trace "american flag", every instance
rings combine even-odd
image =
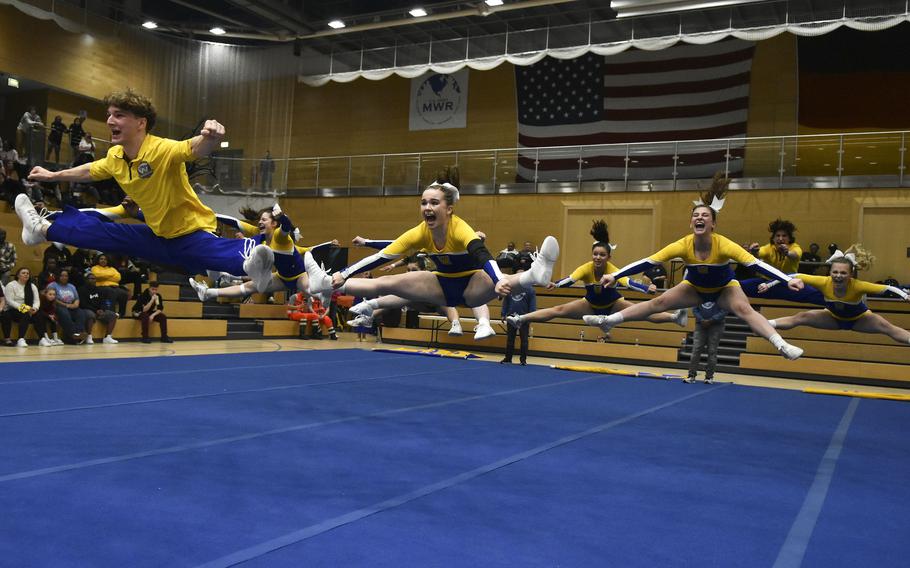
[[[527,149],[551,146],[617,145],[584,150],[581,168],[582,180],[622,180],[628,152],[630,179],[672,179],[674,155],[678,156],[677,178],[705,178],[726,167],[727,143],[681,144],[677,151],[674,144],[640,144],[666,141],[741,138],[746,135],[750,76],[754,43],[733,39],[706,45],[679,45],[659,51],[631,50],[607,57],[590,53],[570,61],[546,58],[533,65],[516,69],[518,100],[519,146]],[[519,157],[518,181],[534,181],[536,159],[538,181],[578,181],[579,169],[578,151],[522,150]],[[733,177],[742,173],[744,144],[732,142],[729,169]]]

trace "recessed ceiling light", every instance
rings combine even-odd
[[[155,29],[159,26],[153,21],[147,21],[142,24],[142,28],[143,27],[150,30]]]
[[[409,11],[409,14],[413,17],[417,18],[426,16],[427,14],[426,10],[420,7],[417,7]]]
[[[224,35],[226,32],[223,28],[219,27],[214,27],[209,30],[209,32],[215,35]]]
[[[485,4],[492,7],[495,6],[499,6],[503,5],[503,0],[485,0]]]
[[[333,20],[328,23],[328,26],[334,29],[338,29],[343,28],[345,27],[345,23],[343,21],[339,20]]]

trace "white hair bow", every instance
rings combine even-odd
[[[607,243],[610,249],[611,253],[617,249],[619,245],[611,243]],[[601,241],[594,241],[593,245],[594,244],[596,244]]]
[[[458,188],[451,184],[447,182],[439,182],[438,180],[431,184],[437,186],[453,191],[453,204],[460,199],[460,194]]]
[[[845,259],[849,260],[852,264],[856,265],[856,258],[854,253],[845,253],[838,249],[824,262],[831,263],[836,260],[841,259]]]
[[[722,208],[725,202],[725,198],[719,198],[715,195],[713,196],[711,204],[708,206],[716,212],[719,212]],[[702,206],[707,205],[701,199],[693,201],[694,206]]]

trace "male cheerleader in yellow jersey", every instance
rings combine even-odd
[[[29,178],[34,181],[90,182],[113,178],[143,211],[146,225],[127,225],[107,222],[69,207],[52,223],[41,217],[24,194],[16,197],[16,211],[23,223],[22,241],[30,245],[49,240],[78,247],[132,255],[165,265],[179,265],[196,274],[208,269],[251,276],[258,288],[265,289],[271,279],[272,251],[265,245],[257,245],[252,240],[222,239],[212,234],[216,226],[215,214],[199,200],[189,183],[184,162],[211,154],[225,135],[225,128],[215,120],[207,120],[200,134],[188,140],[178,141],[162,138],[149,134],[156,122],[156,110],[149,99],[130,90],[106,96],[112,146],[105,157],[73,168],[52,172],[38,166],[31,171]]]
[[[714,232],[716,224],[716,210],[701,203],[693,208],[690,221],[692,233],[649,257],[633,263],[601,279],[601,284],[610,286],[619,278],[642,272],[651,266],[681,257],[686,265],[684,280],[657,298],[633,306],[607,316],[591,315],[583,318],[586,323],[606,330],[625,321],[640,321],[657,312],[695,306],[706,301],[716,301],[721,307],[746,321],[755,333],[769,340],[785,358],[792,360],[802,355],[803,350],[787,343],[761,315],[752,308],[733,275],[730,262],[739,262],[771,277],[787,283],[794,290],[802,289],[804,282],[789,277],[777,269],[757,259],[736,243]]]
[[[769,243],[759,247],[757,243],[752,243],[748,248],[756,257],[786,274],[792,275],[797,272],[803,249],[795,242],[796,227],[791,221],[778,219],[768,224],[770,234]],[[794,302],[824,305],[824,298],[814,287],[805,287],[801,290],[796,291],[784,286],[778,286],[770,289],[761,285],[775,280],[770,280],[766,275],[762,274],[758,277],[741,280],[740,284],[744,293],[749,297],[760,298],[780,299]],[[761,286],[764,292],[758,291]]]
[[[558,287],[568,287],[577,282],[582,282],[587,290],[584,298],[574,300],[558,306],[538,310],[522,315],[511,315],[505,318],[509,325],[518,328],[524,323],[549,321],[557,317],[579,319],[586,315],[607,315],[632,306],[615,288],[601,285],[600,281],[604,275],[618,270],[610,261],[612,250],[609,240],[608,228],[604,220],[594,221],[590,234],[596,239],[592,249],[592,260],[575,269],[572,274],[551,286]],[[646,318],[653,323],[676,323],[681,326],[685,326],[688,318],[686,310],[677,310],[677,313],[655,313]],[[617,280],[617,284],[646,293],[653,293],[656,288],[653,284],[649,286],[632,281],[627,276]]]
[[[867,293],[879,294],[888,290],[906,301],[910,301],[910,296],[903,290],[896,287],[859,280],[852,277],[854,263],[850,255],[842,255],[829,261],[831,266],[829,276],[820,276],[801,274],[795,276],[824,295],[826,308],[819,310],[808,310],[792,316],[783,317],[768,322],[778,330],[785,330],[800,326],[807,326],[822,329],[837,329],[852,330],[867,333],[879,333],[884,334],[901,344],[910,344],[910,332],[892,324],[883,317],[872,312],[865,303]]]
[[[463,220],[454,214],[454,206],[459,196],[457,188],[457,169],[451,167],[423,192],[420,202],[421,223],[399,237],[381,251],[330,276],[321,269],[308,252],[304,257],[306,268],[310,281],[309,288],[311,293],[319,293],[335,288],[356,296],[369,297],[392,295],[414,301],[450,306],[466,305],[472,307],[483,305],[499,295],[508,294],[514,288],[548,285],[559,250],[557,240],[551,236],[545,239],[531,269],[518,275],[503,275],[492,256],[474,230]],[[424,251],[437,267],[436,272],[416,271],[370,279],[347,279],[351,276],[417,251]]]

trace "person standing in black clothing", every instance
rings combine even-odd
[[[506,317],[512,315],[522,315],[536,311],[536,295],[532,287],[526,290],[522,288],[504,297],[501,312],[501,319],[507,331],[506,348],[505,356],[501,363],[506,364],[511,364],[514,353],[514,342],[516,333],[520,334],[520,352],[519,356],[521,365],[526,365],[529,337],[529,330],[530,324],[523,321],[518,328],[506,324]]]
[[[80,115],[74,118],[73,122],[69,128],[70,140],[70,145],[72,149],[72,158],[74,163],[79,154],[79,144],[84,139],[85,133],[82,125],[84,120]]]
[[[62,120],[62,116],[57,115],[49,127],[48,140],[48,145],[46,153],[46,160],[50,162],[51,153],[53,152],[55,156],[54,160],[55,164],[60,162],[60,149],[62,144],[63,134],[69,132],[69,131],[63,123]]]
[[[150,343],[149,332],[150,321],[158,321],[161,335],[160,340],[163,343],[171,343],[174,341],[169,338],[167,331],[167,318],[163,311],[163,300],[158,291],[158,281],[151,281],[147,289],[140,294],[134,310],[139,312],[139,318],[141,322],[142,340],[143,343]]]

